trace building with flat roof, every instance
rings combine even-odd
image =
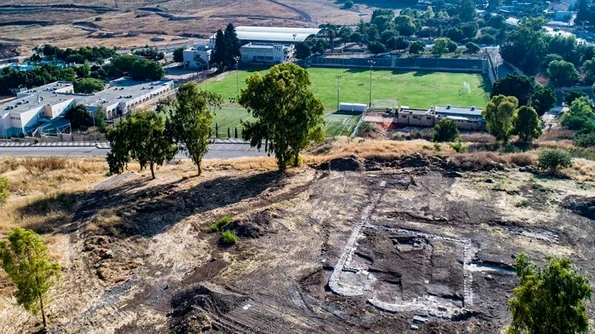
[[[62,116],[66,111],[78,105],[84,105],[92,113],[103,105],[108,119],[123,115],[127,112],[149,102],[174,89],[173,81],[138,82],[127,79],[119,79],[111,82],[108,88],[95,94],[75,94],[73,84],[69,82],[56,82],[36,88],[18,92],[16,98],[0,104],[0,137],[18,137],[32,134],[40,126],[55,118]]]
[[[164,94],[174,89],[174,85],[173,81],[161,80],[162,81],[144,82],[134,81],[130,79],[122,78],[110,82],[109,87],[102,91],[91,95],[80,95],[77,100],[77,104],[82,104],[86,106],[89,111],[93,113],[99,106],[103,106],[105,110],[107,119],[121,116],[125,114],[128,110],[136,108],[159,97]]]
[[[275,64],[287,62],[294,56],[294,46],[292,45],[275,44],[267,43],[250,43],[245,45],[240,48],[241,58],[241,62],[246,63],[254,63]]]
[[[457,127],[461,129],[470,130],[481,129],[485,127],[485,121],[481,109],[474,107],[456,107],[448,105],[446,106],[434,106],[434,113],[437,117],[438,121],[441,118],[451,119],[457,123]]]
[[[279,43],[283,44],[292,43],[303,42],[309,39],[311,39],[319,35],[322,29],[316,28],[300,28],[278,27],[239,26],[235,28],[239,40],[244,44],[252,42],[273,43]],[[210,39],[211,46],[215,45],[216,34],[213,34]]]
[[[23,90],[17,93],[17,97],[0,105],[0,137],[22,136],[27,133],[32,133],[41,122],[49,120],[58,116],[75,105],[75,98],[72,94],[74,90],[72,82],[55,82],[33,89]]]

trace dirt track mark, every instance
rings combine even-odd
[[[268,0],[271,2],[291,10],[297,13],[307,22],[312,22],[312,17],[306,12],[302,10],[298,9],[294,7],[280,2],[275,0]]]

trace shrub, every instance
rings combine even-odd
[[[344,7],[345,9],[349,9],[353,7],[354,3],[352,0],[349,0],[344,3]]]
[[[441,119],[434,128],[433,142],[453,142],[459,137],[459,133],[456,122],[452,120],[446,119]]]
[[[237,243],[237,239],[238,239],[237,235],[232,231],[226,230],[228,231],[223,231],[221,234],[221,238],[220,240],[222,244],[227,245],[232,245]]]
[[[0,203],[5,203],[10,193],[8,187],[9,189],[8,183],[8,179],[5,177],[0,177]]]
[[[434,143],[434,150],[437,151],[441,151],[441,145],[437,143]]]
[[[515,207],[520,208],[525,208],[529,207],[530,204],[528,200],[523,200],[515,204]]]
[[[579,135],[576,136],[575,141],[576,145],[580,147],[595,147],[595,132]]]
[[[458,142],[450,144],[451,148],[457,152],[458,153],[463,153],[466,151],[466,147],[463,145],[461,141],[458,141]]]
[[[214,223],[205,229],[205,231],[209,233],[213,233],[218,231],[225,226],[232,222],[233,219],[229,216],[224,216]]]
[[[556,149],[548,149],[540,152],[538,156],[538,167],[543,170],[547,170],[551,172],[554,172],[561,168],[566,168],[571,167],[572,163],[572,159],[570,154],[568,152]]]

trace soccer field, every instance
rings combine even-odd
[[[474,106],[483,108],[489,99],[489,85],[480,74],[433,72],[410,72],[383,70],[372,70],[372,100],[395,100],[401,106],[405,105],[413,108],[428,109],[433,105],[448,105],[469,107]],[[359,103],[369,104],[370,71],[365,69],[308,68],[312,84],[312,91],[323,103],[328,115],[337,109],[337,76],[340,76],[340,102]],[[201,84],[201,88],[221,94],[227,107],[234,108],[222,111],[215,116],[215,121],[221,126],[231,127],[239,125],[241,119],[245,119],[250,116],[236,103],[237,90],[246,87],[245,79],[257,71],[264,75],[269,68],[249,68],[244,70],[227,72],[212,78]],[[345,135],[353,125],[357,123],[360,116],[342,115],[338,117],[327,115],[326,131],[328,135]],[[469,86],[468,92],[464,87]]]
[[[406,105],[413,108],[429,109],[431,105],[448,105],[468,107],[474,106],[483,107],[489,99],[489,85],[480,74],[433,72],[409,72],[382,70],[373,70],[372,75],[372,100],[397,100],[399,105]],[[361,69],[309,68],[313,93],[320,98],[328,111],[335,111],[337,102],[337,81],[336,76],[340,76],[340,102],[369,103],[370,70]],[[203,83],[202,87],[220,94],[224,97],[226,103],[230,103],[229,99],[236,96],[238,80],[240,90],[245,86],[245,81],[247,77],[257,71],[264,75],[268,69],[256,69],[240,70],[239,75],[234,71],[224,73]],[[464,83],[468,83],[471,92],[465,92]]]

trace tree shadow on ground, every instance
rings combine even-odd
[[[147,187],[136,190],[134,184],[105,190],[92,191],[88,194],[72,220],[78,226],[92,220],[95,215],[106,209],[119,218],[116,223],[108,223],[96,226],[98,233],[112,235],[118,237],[150,237],[162,233],[179,222],[190,216],[234,204],[244,200],[256,197],[268,189],[280,188],[285,185],[285,175],[276,171],[237,177],[225,176],[203,182],[187,189],[183,189],[183,180],[165,184]]]
[[[415,71],[413,75],[415,77],[423,77],[421,76],[431,75],[437,73],[434,71]]]

